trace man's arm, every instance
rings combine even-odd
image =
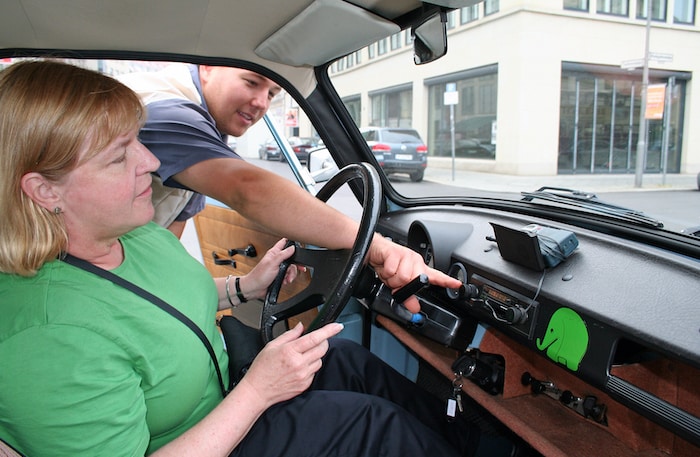
[[[352,248],[358,228],[358,223],[313,196],[291,181],[239,159],[220,158],[203,161],[193,165],[174,176],[179,183],[224,203],[251,220],[272,230],[282,237],[331,249]],[[427,274],[432,285],[455,288],[462,284],[457,280],[427,266],[418,253],[376,235],[367,258],[381,279],[393,290],[401,287],[420,274]],[[417,300],[413,298],[404,303],[410,311],[416,312],[420,309]]]
[[[358,224],[348,217],[313,196],[291,181],[242,160],[231,158],[218,158],[203,161],[190,166],[172,178],[191,189],[215,199],[227,205],[247,218],[268,228],[281,237],[334,249],[352,247]]]

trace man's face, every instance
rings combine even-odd
[[[218,128],[222,133],[238,137],[244,134],[248,128],[260,119],[268,109],[273,98],[281,92],[281,87],[269,79],[251,71],[237,68],[208,66],[201,65],[199,71],[203,94],[210,112],[216,122]]]

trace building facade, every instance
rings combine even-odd
[[[648,83],[645,122],[647,129],[644,173],[694,173],[700,170],[700,134],[693,130],[693,114],[700,113],[700,91],[693,91],[693,77],[700,69],[700,28],[697,24],[696,0],[489,0],[448,14],[448,54],[437,62],[423,66],[413,66],[411,35],[404,31],[339,60],[330,69],[333,82],[359,127],[371,125],[412,127],[418,130],[426,141],[431,157],[456,157],[460,167],[477,171],[522,175],[544,175],[582,173],[634,173],[639,139],[646,37],[649,36]],[[446,104],[446,92],[457,92],[450,104]],[[651,20],[647,26],[647,6],[651,6]],[[454,153],[451,129],[454,120]]]

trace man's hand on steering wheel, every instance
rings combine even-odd
[[[335,320],[352,295],[364,269],[365,259],[372,266],[380,279],[393,290],[399,289],[421,274],[425,274],[432,285],[457,288],[461,285],[459,281],[427,266],[418,253],[375,234],[381,207],[381,183],[377,172],[370,164],[350,164],[340,170],[321,190],[316,196],[325,202],[341,185],[356,179],[361,182],[363,189],[363,212],[353,247],[349,249],[334,250],[297,247],[291,261],[308,266],[313,270],[310,284],[303,291],[283,302],[278,302],[282,279],[290,262],[283,262],[280,266],[280,272],[268,289],[261,316],[261,335],[266,343],[273,338],[272,328],[275,324],[303,311],[320,306],[319,313],[307,330],[312,330]],[[420,307],[417,299],[412,296],[404,301],[404,306],[413,313],[419,312]]]

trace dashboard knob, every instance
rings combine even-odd
[[[463,299],[466,294],[466,289],[468,276],[466,268],[462,263],[458,262],[451,265],[447,273],[450,276],[459,280],[463,284],[458,288],[447,288],[446,292],[449,298],[453,300],[459,300]]]
[[[504,318],[508,323],[513,324],[519,324],[524,323],[528,320],[528,315],[526,310],[518,306],[509,306],[506,310]]]

